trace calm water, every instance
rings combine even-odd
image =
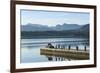
[[[48,56],[44,55],[40,55],[40,48],[45,48],[45,45],[46,47],[48,43],[52,43],[53,46],[55,46],[59,44],[61,45],[65,45],[66,48],[68,48],[68,44],[69,45],[73,46],[71,48],[75,49],[76,45],[77,45],[80,47],[78,48],[84,50],[84,46],[87,46],[88,51],[89,49],[89,43],[87,39],[83,38],[48,38],[44,39],[22,39],[21,42],[21,63],[25,63],[40,62],[55,61],[68,61],[72,59],[61,58],[61,57]]]

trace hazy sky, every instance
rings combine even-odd
[[[89,23],[89,18],[90,14],[89,13],[85,13],[71,12],[62,12],[58,11],[60,12],[48,11],[43,11],[29,10],[21,10],[21,24],[24,25],[28,24],[29,23],[35,24],[39,24],[51,26],[54,26],[58,24],[68,23],[69,24],[79,24],[80,25]]]

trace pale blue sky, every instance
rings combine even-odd
[[[39,24],[51,26],[56,26],[58,24],[68,23],[69,24],[80,24],[78,25],[88,24],[90,20],[89,16],[91,15],[88,13],[84,13],[80,12],[82,13],[76,12],[66,12],[56,11],[58,12],[54,11],[45,11],[39,10],[41,11],[37,10],[39,11],[35,10],[21,10],[21,24],[24,25],[28,24],[29,23],[35,24]]]

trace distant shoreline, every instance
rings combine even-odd
[[[21,34],[21,39],[28,39],[39,38],[37,39],[42,38],[85,38],[89,39],[89,31],[82,31],[73,30],[69,31],[37,31],[31,32],[33,31],[29,31],[25,32],[27,31],[22,31]]]
[[[35,37],[33,38],[20,38],[23,39],[42,39],[53,38],[83,38],[89,40],[89,38],[83,37]]]

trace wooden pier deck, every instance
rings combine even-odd
[[[79,50],[72,49],[70,50],[66,49],[62,49],[48,48],[44,48],[40,49],[40,54],[43,55],[56,56],[61,57],[74,59],[83,60],[89,59],[89,51]]]

